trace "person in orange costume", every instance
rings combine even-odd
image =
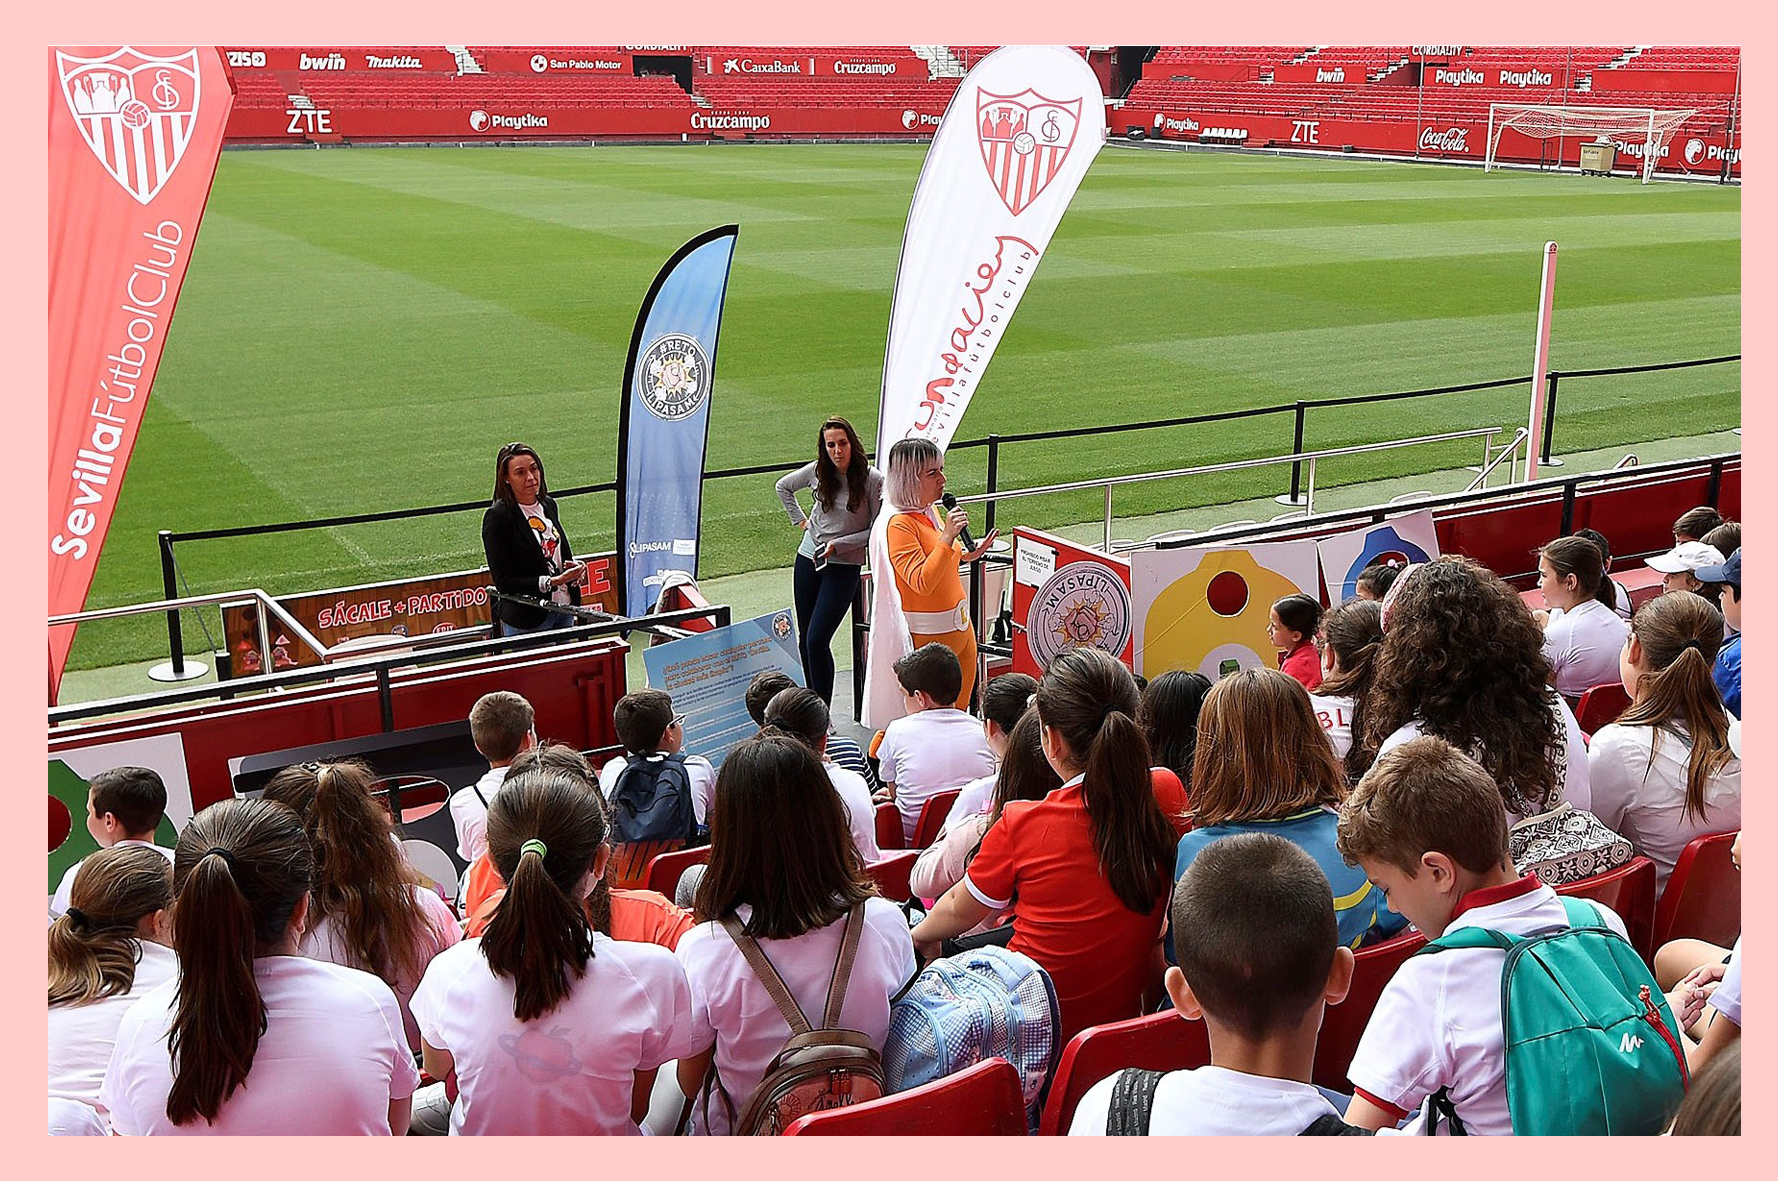
[[[889,511],[883,512],[873,530],[871,558],[875,584],[865,723],[880,728],[905,712],[894,689],[893,661],[927,642],[939,642],[955,652],[963,669],[963,684],[956,708],[967,709],[974,686],[977,658],[976,643],[958,563],[973,561],[989,550],[998,533],[994,530],[973,549],[964,549],[957,539],[969,524],[967,510],[954,507],[942,523],[934,507],[945,491],[944,454],[931,439],[911,438],[896,442],[889,450],[885,492]]]

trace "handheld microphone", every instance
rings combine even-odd
[[[948,513],[957,506],[957,499],[954,494],[947,492],[940,497],[940,502]],[[960,531],[959,536],[967,551],[975,549],[976,545],[967,527]]]

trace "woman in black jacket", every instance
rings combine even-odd
[[[494,497],[483,518],[481,534],[491,580],[500,593],[545,599],[564,605],[580,604],[579,583],[586,565],[574,559],[553,500],[548,496],[541,459],[530,446],[514,441],[497,452]],[[499,599],[491,606],[496,636],[569,626],[574,620],[567,614]]]

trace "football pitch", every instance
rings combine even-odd
[[[612,479],[624,359],[639,302],[666,256],[697,232],[733,221],[741,226],[717,360],[707,468],[812,459],[816,424],[830,412],[848,415],[871,445],[894,272],[923,145],[642,146],[228,151],[222,159],[148,409],[87,605],[94,608],[161,597],[156,532],[239,526],[487,499],[496,448],[517,438],[538,448],[555,490]],[[958,437],[1064,429],[1513,377],[1530,372],[1542,243],[1561,244],[1550,365],[1565,370],[1685,360],[1740,352],[1740,189],[1374,162],[1106,148],[1089,171],[963,421]],[[479,510],[403,521],[179,545],[180,590],[311,590],[480,565]],[[1554,443],[1559,453],[1739,425],[1740,366],[1563,381]],[[1289,452],[1291,417],[1007,445],[999,469],[1003,488]],[[1525,387],[1312,412],[1309,448],[1525,422]],[[701,572],[705,577],[788,564],[796,541],[765,475],[705,484]],[[1282,492],[1282,469],[1136,486],[1117,496],[1120,517]],[[165,656],[164,620],[144,617],[82,628],[70,669]],[[1466,442],[1324,463],[1319,482],[1337,484],[1475,463],[1481,448]],[[564,500],[561,515],[578,552],[612,545],[614,496],[595,493]],[[1045,526],[1097,517],[1103,498],[1090,493],[1008,502],[999,520]],[[983,487],[985,450],[959,450],[947,465],[955,492]],[[200,628],[186,621],[188,647],[205,647]]]

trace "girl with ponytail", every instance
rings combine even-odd
[[[592,929],[583,902],[603,877],[610,857],[604,812],[581,778],[553,769],[511,774],[488,807],[488,852],[507,887],[482,937],[465,940],[434,957],[411,1003],[422,1034],[424,1066],[437,1079],[456,1071],[459,1095],[449,1120],[452,1134],[638,1135],[658,1066],[701,1048],[691,1039],[690,992],[674,954],[657,945],[614,941]]]
[[[139,845],[120,845],[101,850],[81,863],[73,879],[69,909],[48,927],[48,1073],[50,1097],[74,1100],[101,1113],[100,1088],[121,1020],[129,1006],[153,989],[175,978],[178,963],[169,943],[167,912],[172,903],[172,866],[159,850]]]
[[[1627,635],[1627,625],[1616,611],[1616,586],[1606,575],[1605,554],[1591,541],[1576,534],[1555,539],[1539,551],[1539,584],[1547,610],[1534,615],[1544,630],[1543,649],[1557,691],[1576,701],[1588,688],[1617,679],[1617,657]]]
[[[924,955],[1017,901],[1017,916],[1010,949],[1029,955],[1049,972],[1061,1002],[1062,1041],[1085,1027],[1140,1015],[1145,987],[1159,978],[1159,944],[1177,833],[1157,797],[1146,740],[1136,720],[1140,701],[1129,669],[1100,649],[1082,646],[1057,655],[1040,680],[1036,702],[1043,753],[1064,784],[1041,800],[1008,804],[988,832],[961,883],[949,890],[912,934]]]
[[[1659,891],[1686,844],[1699,835],[1736,830],[1741,827],[1741,764],[1728,745],[1729,718],[1710,673],[1723,636],[1723,616],[1704,599],[1688,592],[1672,592],[1647,601],[1635,614],[1620,659],[1621,679],[1633,703],[1617,720],[1594,733],[1588,753],[1595,814],[1655,863]]]
[[[260,799],[222,801],[202,811],[186,826],[175,849],[173,931],[179,964],[179,978],[150,992],[124,1016],[100,1096],[121,1134],[271,1135],[276,1134],[383,1135],[406,1131],[411,1098],[420,1078],[402,1032],[401,1010],[388,984],[366,972],[302,957],[296,951],[309,916],[313,858],[300,820],[288,807]]]
[[[391,986],[402,1007],[405,1035],[412,1051],[418,1052],[421,1039],[408,1007],[413,992],[432,957],[460,939],[460,929],[446,904],[434,891],[422,885],[395,842],[389,812],[371,795],[372,773],[363,762],[347,761],[335,763],[307,763],[283,769],[265,787],[264,798],[287,805],[302,818],[315,863],[309,923],[298,949],[301,955],[371,972]]]
[[[1323,617],[1318,642],[1325,677],[1317,690],[1310,692],[1311,706],[1326,735],[1337,759],[1342,759],[1347,780],[1354,783],[1371,764],[1364,742],[1365,700],[1374,678],[1375,661],[1383,639],[1380,603],[1366,599],[1351,599],[1331,609]]]

